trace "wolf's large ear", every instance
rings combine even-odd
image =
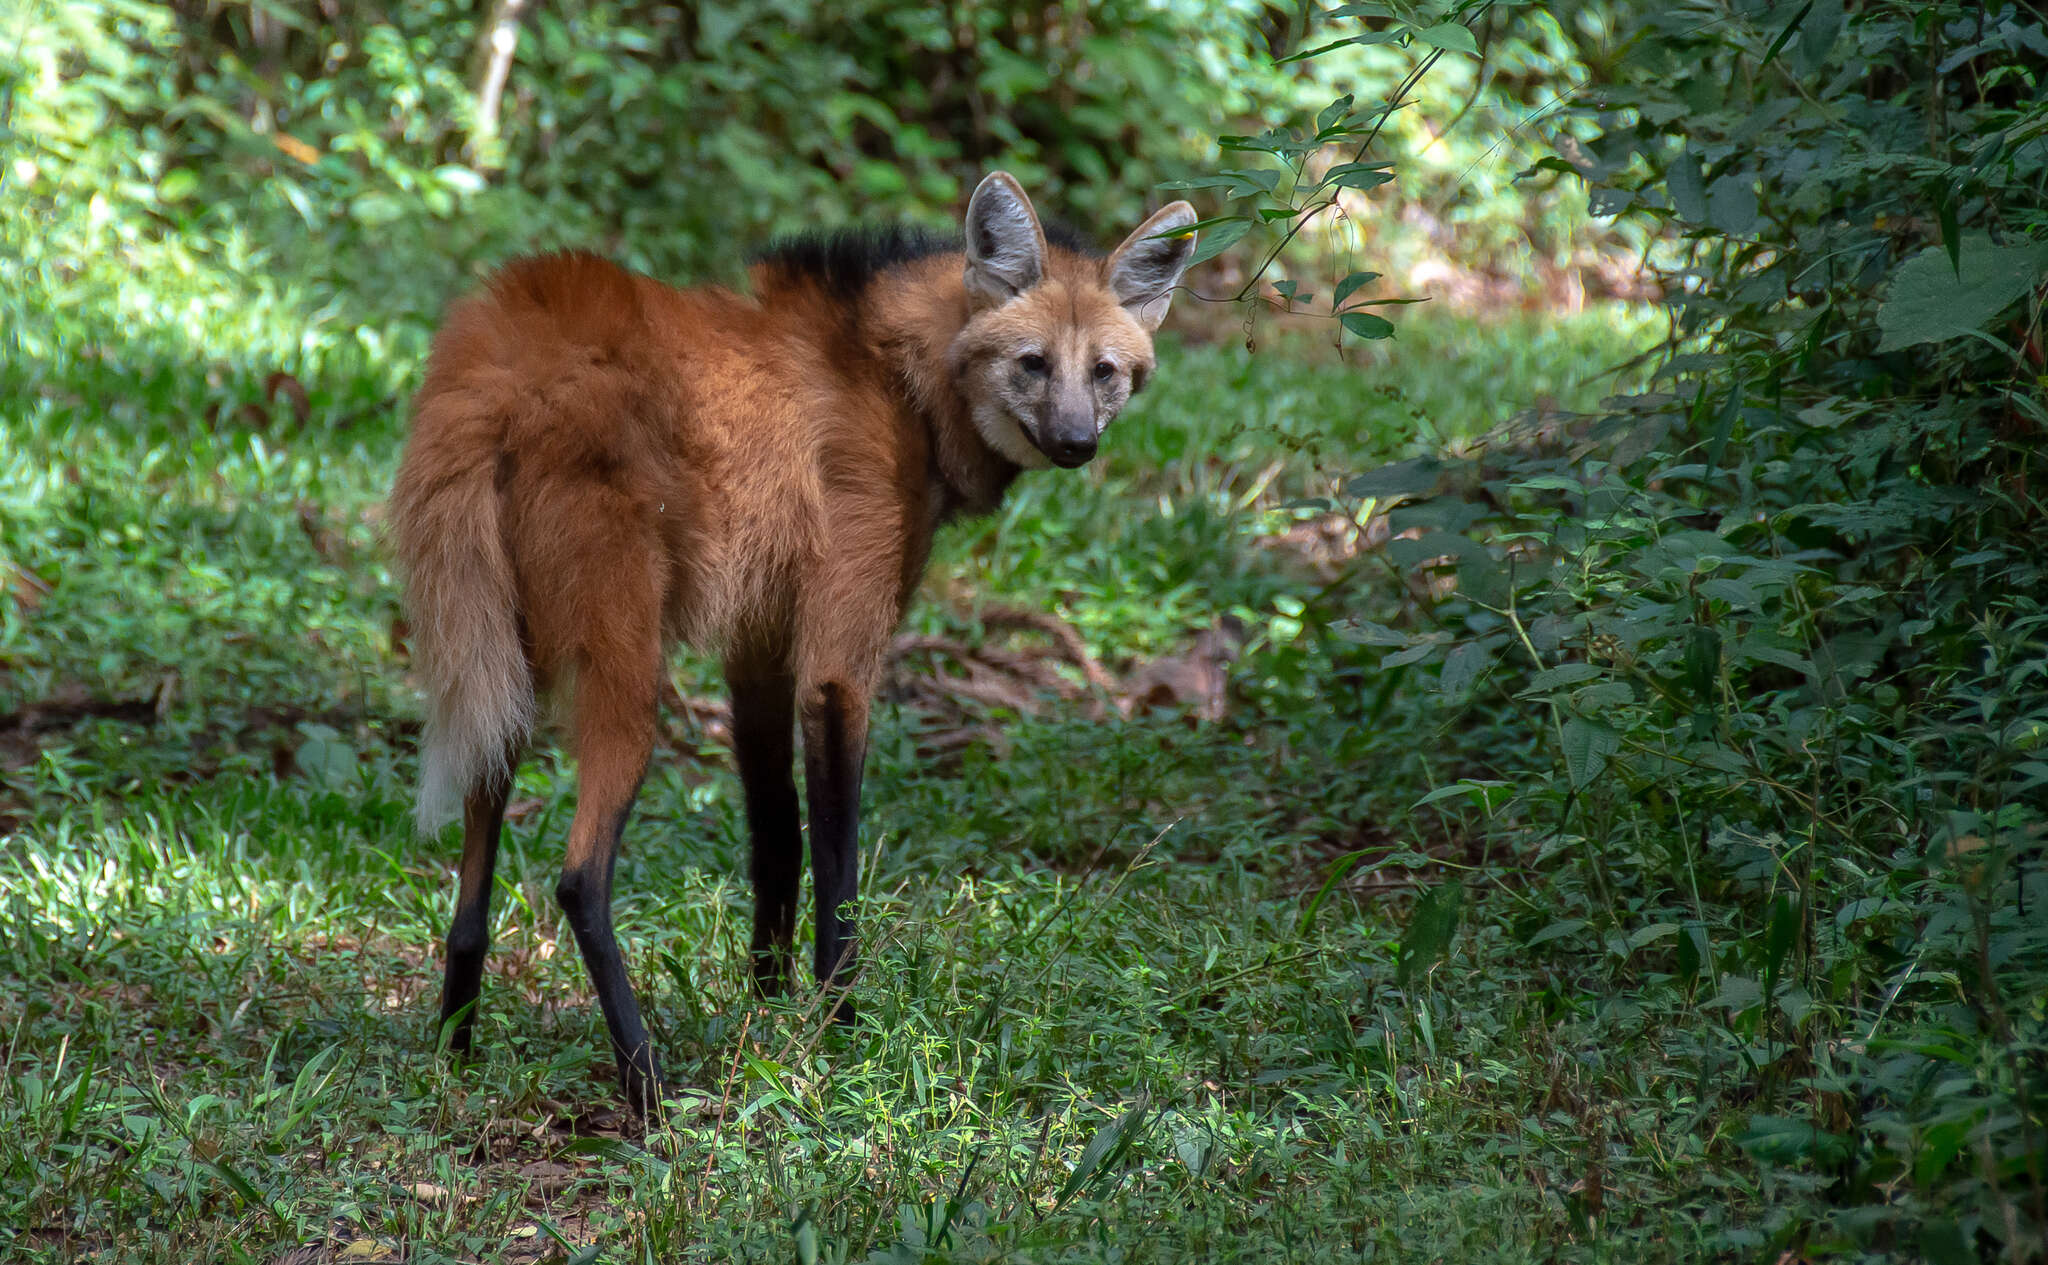
[[[1186,201],[1176,201],[1153,214],[1111,254],[1108,264],[1108,282],[1113,295],[1147,331],[1156,331],[1166,316],[1173,291],[1184,273],[1195,250],[1195,234],[1168,237],[1159,236],[1194,225],[1198,217]]]
[[[982,181],[970,199],[965,221],[966,254],[965,281],[971,302],[977,307],[997,306],[1036,284],[1044,274],[1046,247],[1043,232],[1032,205],[1017,181],[1005,172],[993,172]]]

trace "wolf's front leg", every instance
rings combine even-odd
[[[844,991],[855,973],[858,956],[854,914],[858,883],[858,826],[869,704],[865,685],[839,679],[816,683],[804,691],[801,710],[815,907],[815,973],[820,984],[833,997],[833,1018],[849,1023],[855,1012]]]
[[[786,669],[773,659],[735,655],[726,666],[733,711],[732,738],[745,795],[755,907],[751,954],[755,992],[765,997],[782,995],[789,983],[803,849],[799,802],[793,776],[794,682]]]
[[[850,1023],[855,1012],[845,993],[856,971],[858,957],[854,915],[858,884],[858,824],[871,697],[879,681],[890,637],[901,614],[903,540],[890,535],[849,531],[845,549],[834,553],[835,562],[811,576],[800,610],[795,660],[798,716],[803,742],[808,833],[815,903],[814,971],[837,1020]],[[850,515],[856,525],[889,521],[878,515]]]

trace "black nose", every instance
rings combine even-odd
[[[1043,446],[1043,451],[1054,464],[1062,468],[1076,468],[1091,460],[1097,449],[1096,437],[1075,435],[1067,437],[1051,436]]]

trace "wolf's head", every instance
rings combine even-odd
[[[1078,467],[1094,456],[1100,435],[1154,368],[1153,338],[1194,250],[1195,236],[1183,231],[1197,219],[1189,204],[1179,200],[1153,214],[1105,258],[1049,247],[1032,204],[1014,178],[998,171],[982,181],[970,200],[965,220],[965,281],[970,317],[950,346],[951,367],[981,436],[994,450],[1023,468]]]

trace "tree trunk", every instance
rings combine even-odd
[[[479,167],[496,168],[499,164],[496,151],[497,118],[518,41],[520,21],[532,0],[494,0],[490,17],[481,29],[472,67],[472,80],[477,102],[476,119],[469,148],[472,159]]]

